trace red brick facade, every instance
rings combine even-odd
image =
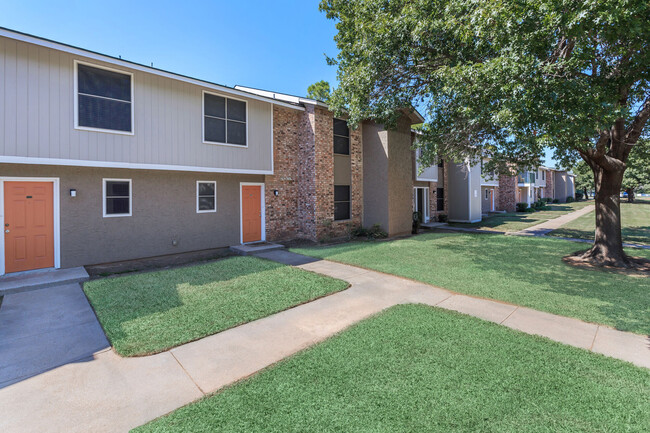
[[[334,165],[333,142],[333,114],[325,109],[311,105],[306,105],[304,113],[275,106],[273,110],[274,134],[274,176],[266,176],[266,231],[268,240],[277,241],[302,238],[303,239],[318,240],[346,236],[351,228],[361,225],[363,212],[362,145],[361,129],[350,130],[351,198],[351,219],[343,221],[334,221]]]
[[[548,170],[550,171],[546,171],[545,179],[546,183],[546,185],[544,188],[544,197],[547,198],[551,198],[551,199],[555,198],[554,181],[554,171]]]
[[[516,176],[499,175],[499,186],[497,190],[496,205],[497,210],[504,210],[507,212],[514,212],[516,208],[517,178]]]

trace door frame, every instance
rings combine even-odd
[[[422,216],[423,220],[423,223],[428,223],[430,220],[430,206],[429,187],[425,187],[413,186],[413,194],[414,212],[417,211],[417,195],[418,189],[423,189],[423,200],[424,212]]]
[[[240,244],[244,244],[243,239],[243,203],[242,198],[243,186],[260,186],[260,195],[261,217],[261,237],[260,241],[254,241],[257,242],[266,242],[266,229],[265,218],[266,214],[265,203],[265,184],[262,182],[240,182],[239,193],[239,210],[240,240]]]
[[[5,219],[5,211],[4,206],[5,202],[4,191],[5,182],[51,182],[53,185],[52,195],[53,193],[53,204],[54,254],[54,268],[58,270],[61,266],[60,259],[60,179],[57,177],[10,177],[2,176],[0,179],[0,226],[3,229],[2,236],[0,236],[0,275],[5,275],[5,262],[6,258],[4,229]]]

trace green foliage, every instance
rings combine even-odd
[[[575,200],[577,201],[581,201],[583,198],[583,193],[578,191],[576,191],[575,196]]]
[[[574,197],[572,196],[568,196],[566,199],[566,203],[571,203],[575,201]]]
[[[377,223],[369,228],[365,228],[361,226],[354,227],[351,233],[353,237],[361,238],[374,239],[380,239],[387,238],[388,234],[382,228],[380,224]]]
[[[518,212],[523,212],[527,210],[529,208],[528,203],[524,202],[518,202],[520,203],[516,203],[516,208]]]
[[[573,168],[572,171],[576,175],[575,180],[575,189],[580,190],[595,191],[594,176],[593,170],[591,168],[584,160],[580,160]]]
[[[307,93],[307,98],[315,99],[327,103],[330,97],[331,90],[329,82],[322,80],[308,86]]]
[[[437,221],[443,223],[447,222],[448,218],[449,217],[445,214],[441,214],[437,216]]]
[[[643,185],[650,185],[650,141],[646,140],[640,140],[630,153],[627,163],[627,168],[624,174],[622,188],[625,190],[631,189],[632,191],[640,189]]]
[[[552,200],[553,205],[554,204],[558,204],[559,203],[559,199],[556,198]]]
[[[401,109],[415,103],[427,116],[419,142],[424,147],[423,160],[433,162],[437,153],[451,159],[491,157],[489,170],[507,171],[506,161],[522,167],[537,166],[547,146],[554,149],[554,157],[564,166],[571,166],[582,152],[594,151],[599,137],[609,141],[613,123],[619,121],[632,132],[625,136],[625,145],[634,144],[648,119],[643,117],[630,129],[645,100],[650,111],[650,4],[647,0],[577,0],[569,2],[552,0],[509,1],[440,0],[322,0],[320,6],[328,18],[335,19],[338,32],[334,38],[341,53],[329,62],[338,65],[339,86],[333,93],[329,103],[338,110],[346,109],[353,124],[370,117],[388,125],[394,125]],[[618,158],[612,150],[607,156]]]

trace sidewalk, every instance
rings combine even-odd
[[[543,236],[574,220],[595,210],[595,205],[589,205],[582,209],[558,217],[519,231],[511,233],[509,235],[528,236]]]
[[[419,282],[343,264],[310,258],[285,251],[271,251],[258,256],[351,282],[349,289],[253,322],[184,345],[156,355],[138,358],[121,358],[112,351],[100,353],[88,362],[66,365],[7,387],[0,391],[0,405],[9,416],[0,417],[0,431],[15,432],[48,431],[126,431],[246,377],[341,331],[353,324],[396,304],[409,303],[422,303],[471,315],[531,334],[541,335],[560,342],[631,362],[642,367],[650,368],[650,345],[647,337],[504,303],[457,294]]]

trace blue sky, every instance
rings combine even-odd
[[[325,54],[334,57],[338,52],[333,39],[336,32],[335,23],[318,10],[319,0],[168,1],[117,1],[105,2],[87,1],[0,0],[0,26],[39,36],[132,61],[179,73],[229,86],[238,84],[297,95],[305,95],[308,85],[322,79],[336,84],[336,68],[326,65]],[[547,152],[546,165],[554,165],[551,155]]]

